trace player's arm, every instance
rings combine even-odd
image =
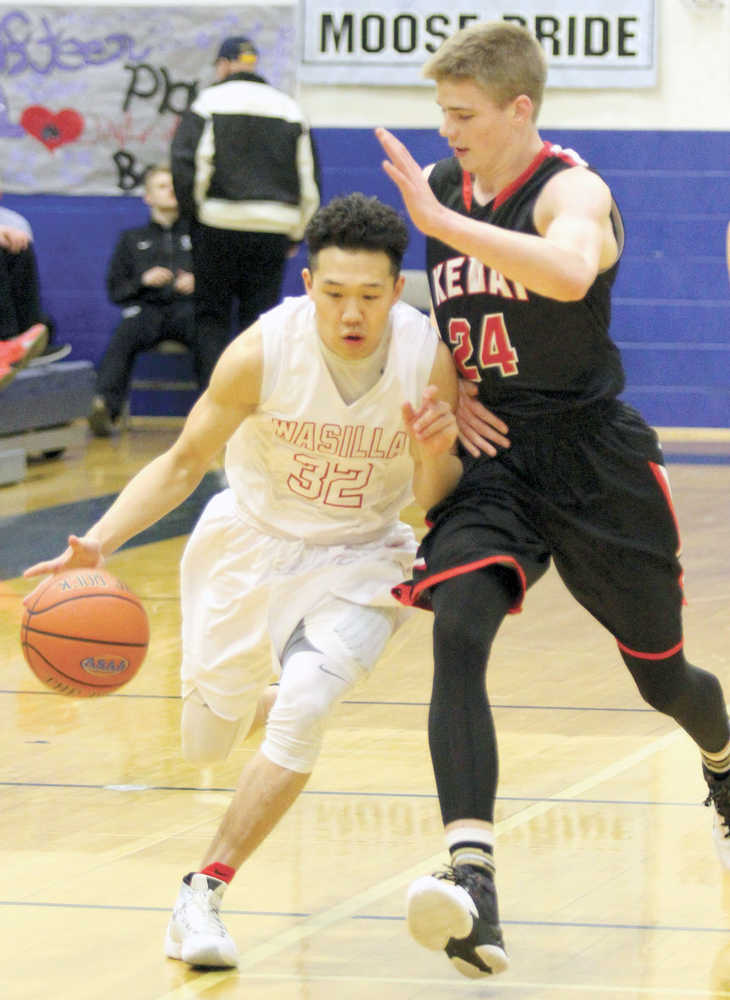
[[[456,410],[456,416],[459,432],[459,439],[466,450],[476,457],[482,452],[492,457],[496,456],[499,448],[511,448],[511,442],[507,435],[509,430],[508,425],[478,400],[478,388],[474,383],[458,377],[458,402]],[[430,310],[430,320],[434,329],[438,331],[438,324],[433,305]],[[426,178],[430,172],[431,166],[424,169]]]
[[[584,297],[595,280],[604,257],[604,245],[610,225],[611,195],[602,179],[582,168],[576,167],[559,173],[546,185],[535,207],[535,224],[540,236],[515,232],[464,217],[453,211],[445,221],[437,237],[467,255],[474,257],[530,290],[543,296],[561,301],[579,301]],[[615,242],[611,231],[614,259],[616,253]]]
[[[428,509],[447,495],[454,489],[462,473],[462,465],[455,453],[455,444],[458,432],[455,416],[458,391],[456,374],[450,352],[441,341],[438,346],[434,363],[420,406],[417,410],[408,402],[403,405],[403,418],[410,437],[414,468],[413,490],[416,501],[423,509]]]
[[[25,571],[24,576],[33,576],[80,566],[98,565],[121,545],[178,506],[192,493],[224,445],[243,420],[256,409],[260,394],[262,366],[261,332],[257,323],[224,350],[213,373],[209,387],[194,405],[179,436],[170,448],[147,465],[130,480],[107,511],[82,538],[72,537],[65,552],[56,559],[36,564]]]
[[[140,296],[142,289],[141,273],[138,268],[132,243],[130,239],[130,230],[122,232],[118,237],[107,268],[106,279],[107,294],[111,302],[120,306],[128,305]]]
[[[399,188],[414,224],[426,234],[483,263],[540,295],[563,301],[578,301],[584,297],[602,266],[607,266],[615,260],[616,250],[610,225],[611,194],[608,188],[598,176],[581,167],[563,171],[548,182],[538,200],[535,221],[539,236],[514,232],[464,216],[442,205],[436,198],[418,165],[403,144],[385,129],[377,129],[376,133],[389,159],[384,162],[384,169]]]

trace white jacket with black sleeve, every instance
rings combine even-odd
[[[241,72],[202,90],[181,119],[172,143],[171,158],[174,185],[181,212],[210,227],[232,230],[284,234],[294,242],[301,241],[307,223],[320,203],[320,184],[317,154],[303,113],[294,100],[253,73]]]

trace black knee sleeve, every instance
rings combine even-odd
[[[660,660],[650,660],[636,657],[621,650],[622,656],[630,671],[644,700],[655,709],[674,718],[678,723],[702,749],[712,752],[722,750],[729,740],[728,718],[721,686],[716,676],[687,662],[682,652]]]
[[[493,823],[498,766],[495,730],[485,684],[486,667],[493,637],[513,601],[514,585],[511,571],[498,566],[454,577],[438,585],[433,592],[434,626],[434,676],[428,727],[429,743],[444,824],[463,818],[480,819]]]

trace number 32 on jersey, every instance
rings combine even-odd
[[[465,318],[453,318],[449,321],[448,334],[454,361],[461,375],[466,379],[474,381],[481,381],[480,369],[497,368],[502,376],[506,377],[518,374],[518,354],[510,340],[503,313],[492,313],[483,317],[476,346],[473,339],[471,325]]]

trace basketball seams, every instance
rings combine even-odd
[[[84,642],[102,644],[106,646],[122,646],[136,648],[145,648],[149,643],[141,642],[131,642],[123,640],[110,639],[102,637],[86,637],[47,631],[26,624],[24,627],[26,632],[31,632],[38,635],[68,640],[74,642]]]
[[[56,577],[52,575],[46,582],[44,586],[42,584],[36,596],[34,603],[31,607],[26,606],[26,611],[29,613],[34,613],[34,610],[40,600],[49,588],[56,581]]]
[[[30,614],[44,614],[45,612],[53,610],[66,603],[72,603],[77,600],[82,596],[86,600],[100,598],[104,598],[116,600],[128,603],[143,611],[143,606],[139,600],[116,592],[85,593],[82,589],[75,593],[65,596],[52,604],[45,605],[42,609],[37,610],[33,609],[27,609]],[[43,595],[39,593],[38,600]]]

